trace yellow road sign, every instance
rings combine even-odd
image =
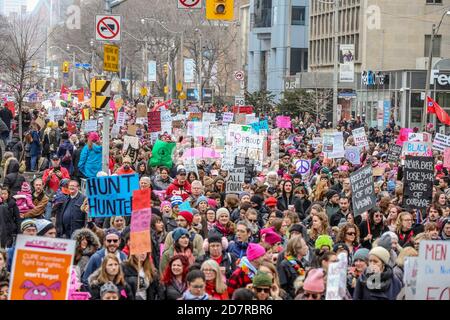
[[[105,107],[110,100],[111,99],[109,95],[111,94],[107,91],[109,91],[110,81],[108,80],[97,79],[94,77],[91,81],[90,85],[91,95],[91,107],[93,110],[97,109],[101,109]],[[104,94],[106,95],[101,95]]]
[[[115,72],[119,72],[119,46],[115,45],[105,44],[104,47],[104,59],[103,70],[106,71]]]

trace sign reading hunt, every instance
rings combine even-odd
[[[245,178],[245,168],[234,168],[229,170],[229,174],[226,183],[226,193],[241,193],[243,190],[243,185]]]
[[[407,208],[422,209],[427,208],[430,204],[432,199],[432,195],[434,176],[434,159],[430,157],[406,156],[405,159],[403,179],[404,187],[403,206]]]
[[[86,191],[88,199],[89,211],[89,217],[95,217],[128,216],[131,216],[132,210],[132,201],[133,191],[139,189],[139,179],[137,174],[130,175],[109,176],[90,178],[87,180]]]
[[[120,25],[121,17],[120,15],[96,15],[96,40],[103,41],[121,41],[121,29]]]
[[[366,166],[355,172],[350,175],[350,181],[352,192],[352,197],[353,211],[355,216],[359,215],[366,211],[370,210],[372,208],[376,205],[376,199],[374,189],[373,175],[371,166]]]
[[[418,269],[416,289],[415,300],[450,300],[450,267],[449,263],[450,259],[450,241],[424,240],[420,242],[418,262]]]
[[[390,162],[399,161],[400,159],[401,154],[402,150],[402,146],[396,144],[392,144],[389,149],[387,156],[387,160]]]
[[[9,293],[9,300],[67,300],[68,298],[71,266],[75,249],[75,241],[66,239],[42,237],[36,236],[18,235],[16,240],[14,257],[13,259]]]

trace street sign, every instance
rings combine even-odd
[[[88,69],[92,66],[90,64],[86,63],[76,63],[75,66],[76,68],[83,69]]]
[[[178,8],[181,9],[201,9],[202,7],[202,1],[200,0],[178,0]]]
[[[120,27],[121,16],[117,15],[96,15],[96,40],[103,41],[121,41],[121,25]]]
[[[110,85],[111,81],[108,80],[98,79],[95,76],[91,81],[90,85],[91,93],[91,107],[93,110],[97,109],[101,109],[105,107],[109,102],[111,98],[110,97]]]
[[[307,160],[300,159],[295,163],[296,169],[298,173],[303,175],[308,173],[309,172],[311,168],[310,162],[311,161]]]
[[[243,96],[235,96],[235,106],[244,106],[245,104],[245,97]]]
[[[148,92],[148,89],[146,87],[142,87],[140,91],[140,95],[143,96],[147,96]]]
[[[106,71],[115,72],[119,72],[119,46],[115,45],[104,44],[104,57],[103,70]]]
[[[235,80],[240,81],[244,80],[244,72],[242,71],[235,71],[234,76]]]

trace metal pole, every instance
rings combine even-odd
[[[110,108],[108,104],[104,112],[103,117],[102,150],[102,171],[109,174],[109,156],[110,134]],[[112,9],[110,6],[110,0],[105,0],[105,10],[107,13],[112,14]],[[110,72],[107,78],[112,79],[111,73]]]
[[[200,106],[203,104],[203,100],[202,93],[203,95],[202,88],[202,78],[203,60],[203,54],[202,39],[202,35],[200,32],[200,55],[199,78],[199,104]]]
[[[75,52],[73,52],[73,62],[72,66],[73,64],[72,77],[72,87],[75,88],[75,69],[76,71],[75,62],[76,64],[75,57]]]
[[[427,121],[427,96],[431,96],[430,93],[430,81],[432,66],[432,59],[433,57],[432,52],[433,48],[436,29],[436,25],[434,23],[432,26],[432,32],[430,40],[429,48],[428,61],[427,72],[425,84],[425,91],[424,106],[422,118],[422,129],[425,130],[425,128]]]
[[[168,43],[168,49],[167,64],[167,68],[166,83],[167,91],[166,96],[166,100],[169,100],[170,90],[170,82],[169,84],[170,78],[170,55],[169,40]]]
[[[184,82],[184,51],[183,53],[184,47],[184,33],[182,30],[180,38],[180,54],[179,73],[179,81],[182,85]],[[184,106],[184,100],[180,99],[180,106]]]
[[[339,0],[334,0],[334,21],[333,25],[334,31],[334,36],[335,48],[334,52],[335,54],[334,61],[333,84],[333,102],[332,113],[333,127],[337,127],[337,115],[338,93],[338,67],[339,51],[338,34],[339,30],[338,26],[339,20],[338,13],[339,15]]]

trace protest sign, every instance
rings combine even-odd
[[[362,127],[352,130],[352,134],[354,138],[355,145],[362,148],[363,147],[367,147],[369,146],[367,138],[364,127]]]
[[[147,116],[147,108],[145,104],[140,103],[137,105],[136,118],[146,118]]]
[[[161,122],[171,122],[172,120],[171,112],[170,110],[162,109],[160,111],[160,116]]]
[[[234,124],[230,124],[227,134],[227,143],[237,146],[241,148],[254,149],[262,149],[263,146],[264,138],[262,135],[258,135],[251,132],[251,126],[243,126]]]
[[[152,156],[150,159],[150,166],[152,167],[161,166],[165,166],[169,168],[171,168],[173,164],[172,157],[173,151],[176,147],[176,143],[174,142],[167,142],[160,140],[156,140],[152,150]]]
[[[348,260],[346,252],[341,252],[338,256],[338,262],[330,263],[328,269],[327,274],[327,278],[326,285],[327,283],[326,294],[326,300],[342,300],[346,296],[347,288],[347,272]]]
[[[11,274],[9,293],[9,300],[68,300],[68,295],[72,261],[75,250],[75,241],[66,239],[54,238],[35,236],[29,236],[21,234],[17,236]]]
[[[351,164],[355,165],[359,165],[360,163],[360,148],[358,147],[346,147],[345,150],[345,159],[349,160]]]
[[[446,148],[444,151],[444,167],[449,168],[450,168],[450,148]]]
[[[430,205],[432,198],[434,175],[434,159],[430,157],[405,156],[405,160],[403,178],[404,185],[403,196],[403,204],[405,208],[424,209]]]
[[[267,119],[262,121],[258,121],[251,123],[250,124],[250,125],[255,133],[259,134],[261,130],[269,130],[268,125]]]
[[[187,173],[191,172],[195,172],[198,177],[198,172],[197,161],[195,157],[190,157],[183,160],[183,164]]]
[[[139,138],[135,136],[130,136],[126,135],[122,138],[124,138],[123,148],[122,151],[125,152],[128,148],[131,145],[133,149],[139,149]]]
[[[276,119],[276,127],[279,128],[291,128],[291,120],[289,116],[277,116]]]
[[[120,130],[120,126],[118,124],[114,124],[112,127],[111,132],[111,137],[113,138],[117,138],[119,136]]]
[[[209,123],[203,122],[194,121],[190,121],[188,122],[187,123],[187,136],[198,137],[208,137],[209,135]]]
[[[246,117],[245,124],[248,125],[252,123],[257,122],[258,120],[255,114],[247,114]]]
[[[128,127],[127,134],[132,136],[136,136],[137,129],[138,129],[136,125],[129,125]]]
[[[405,300],[414,300],[416,292],[417,277],[418,269],[418,257],[407,256],[409,257],[405,257],[404,266],[404,271],[403,280],[405,292]]]
[[[234,114],[231,112],[227,112],[223,113],[222,123],[223,122],[228,123],[233,122]]]
[[[137,190],[133,191],[132,213],[130,227],[130,254],[135,255],[151,252],[151,239],[150,234],[151,214],[152,216],[150,199],[151,193],[150,189],[145,189],[143,190]]]
[[[86,133],[90,132],[94,132],[98,131],[97,122],[97,120],[85,120],[82,122],[83,130]]]
[[[240,114],[235,114],[235,120],[236,124],[245,125],[246,123],[246,114],[244,114],[238,113]]]
[[[137,174],[128,175],[108,176],[91,178],[87,179],[86,192],[88,198],[89,212],[89,217],[130,216],[132,211],[132,199],[133,191],[139,189],[139,178]]]
[[[161,122],[161,132],[163,133],[167,133],[171,134],[172,132],[172,122],[170,121],[168,122]]]
[[[303,176],[304,175],[308,175],[310,174],[311,166],[311,162],[310,160],[302,159],[298,159],[300,160],[296,160],[294,164],[297,172]]]
[[[233,106],[232,108],[232,112],[236,114],[249,114],[253,113],[253,106]]]
[[[392,144],[389,149],[387,156],[387,160],[390,162],[398,161],[400,158],[402,150],[402,146],[401,146],[397,144]]]
[[[183,127],[183,121],[181,120],[173,120],[172,123],[172,127],[175,129],[179,129]]]
[[[321,137],[313,137],[313,138],[310,142],[310,143],[313,147],[317,147],[318,145],[322,144],[323,140],[323,138]]]
[[[431,138],[429,134],[427,133],[421,133],[409,132],[408,135],[408,141],[413,142],[431,142]]]
[[[326,153],[326,157],[331,159],[340,158],[344,158],[345,154],[343,135],[342,132],[334,132],[332,133],[328,133],[323,135],[328,137],[327,138],[326,140],[328,145],[328,149],[333,151],[323,151]],[[332,146],[330,149],[330,141]]]
[[[148,121],[147,117],[138,117],[140,118],[136,118],[135,124],[138,124],[143,125],[148,123]]]
[[[151,132],[160,132],[161,130],[161,112],[159,111],[150,111],[152,112],[148,112],[148,131]]]
[[[209,113],[205,112],[204,114],[203,112],[203,116],[202,120],[205,122],[215,122],[216,120],[216,114],[214,113]]]
[[[127,118],[126,112],[118,112],[117,117],[116,124],[120,127],[124,126],[125,124],[125,122]]]
[[[202,113],[200,112],[188,112],[187,120],[190,121],[202,121]]]
[[[432,146],[431,142],[413,142],[405,141],[403,145],[402,151],[402,155],[417,156],[423,156],[432,157]]]
[[[450,241],[426,240],[421,240],[419,246],[418,269],[415,300],[450,300],[450,267],[449,263],[450,259]]]
[[[226,184],[226,193],[235,193],[240,194],[243,190],[243,185],[245,178],[245,168],[234,168],[229,170],[227,179]]]
[[[251,183],[252,178],[254,174],[254,166],[255,168],[254,160],[249,158],[250,157],[242,157],[236,156],[235,159],[234,167],[237,168],[244,168],[245,170],[244,182],[247,183]]]
[[[374,168],[373,169],[373,175],[374,177],[378,177],[383,176],[385,172],[385,168],[383,167],[376,167]]]
[[[330,153],[333,152],[333,144],[334,140],[333,133],[327,133],[329,132],[325,133],[324,133],[322,137],[323,139],[322,143],[323,145],[323,149],[322,151],[326,153]]]
[[[396,141],[396,144],[402,146],[404,142],[408,141],[408,137],[409,133],[413,132],[413,129],[409,128],[401,128],[399,134],[399,135]]]
[[[445,135],[440,133],[436,133],[433,143],[433,149],[442,152],[444,152],[445,148],[446,148],[450,147],[450,136]]]
[[[352,198],[353,210],[355,217],[370,209],[376,206],[376,199],[374,189],[374,185],[372,171],[372,166],[366,166],[351,174],[350,175],[350,181],[352,192]]]

